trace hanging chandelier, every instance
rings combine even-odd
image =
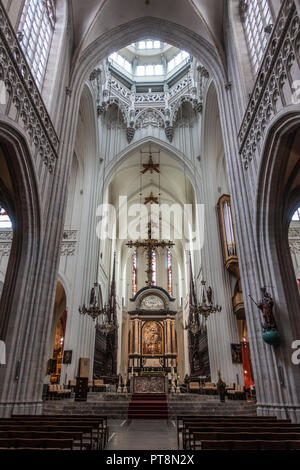
[[[209,286],[207,290],[206,287],[206,281],[202,280],[201,282],[202,286],[202,302],[197,305],[196,306],[196,310],[199,315],[203,316],[205,320],[212,314],[216,313],[217,312],[221,312],[222,308],[222,307],[217,304],[213,304],[212,296],[213,296],[212,288]]]
[[[100,287],[98,283],[95,283],[93,288],[91,289],[89,305],[88,308],[84,303],[82,307],[79,307],[79,313],[82,315],[87,315],[91,317],[93,321],[97,320],[96,321],[95,327],[97,331],[100,331],[106,335],[108,335],[118,328],[117,322],[113,321],[114,315],[113,316],[115,306],[108,303],[102,306],[100,291]]]
[[[86,307],[85,302],[82,307],[79,307],[79,313],[83,315],[87,315],[91,317],[94,322],[103,312],[103,308],[101,307],[100,296],[100,287],[98,283],[94,283],[94,287],[91,289],[89,305],[90,306]]]
[[[97,318],[95,326],[96,330],[106,335],[106,336],[112,333],[119,328],[117,322],[113,321],[113,312],[108,303],[106,303],[103,308],[101,317]]]
[[[212,288],[209,286],[207,290],[206,286],[206,281],[201,281],[202,287],[201,297],[202,299],[201,303],[198,303],[196,299],[195,303],[190,305],[190,317],[188,322],[184,328],[189,331],[194,335],[203,332],[207,331],[207,320],[210,315],[221,311],[222,307],[217,304],[213,304],[212,293]]]

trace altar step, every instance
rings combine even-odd
[[[169,401],[168,411],[170,418],[175,418],[178,416],[184,415],[215,416],[256,416],[256,404],[245,401],[234,401],[228,400],[224,403],[222,403],[217,399],[209,402],[193,401],[187,401],[181,400],[177,402],[173,401]]]
[[[133,393],[131,399],[133,401],[139,401],[137,400],[146,401],[154,401],[152,402],[159,401],[167,401],[167,399],[166,394],[156,393]]]
[[[153,418],[155,413],[158,418],[162,418],[162,411],[166,419],[174,418],[181,415],[191,415],[222,416],[226,415],[233,416],[256,416],[256,404],[243,401],[226,400],[226,403],[220,403],[218,396],[207,396],[192,394],[168,395],[167,408],[166,414],[166,397],[159,394],[142,394],[137,396],[133,395],[135,405],[133,409],[130,408],[129,413],[132,420],[137,417],[142,418],[141,414],[146,412],[146,418]],[[112,393],[99,393],[89,394],[87,402],[74,402],[73,398],[67,400],[47,401],[43,403],[43,414],[93,414],[97,415],[105,414],[111,418],[120,419],[126,419],[128,416],[128,409],[131,402],[131,395]]]
[[[153,394],[143,393],[141,394],[133,394],[131,400],[129,404],[128,413],[128,419],[168,419],[168,405],[167,398],[165,394]]]

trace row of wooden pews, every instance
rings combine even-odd
[[[177,416],[177,437],[178,447],[179,449],[181,439],[183,449],[188,450],[300,450],[300,424],[292,424],[290,420],[280,420],[275,417],[246,417],[220,416],[216,417],[200,416],[196,417],[186,416]]]
[[[107,443],[109,430],[106,416],[92,415],[15,415],[10,418],[0,418],[0,450],[8,449],[65,450],[103,450]]]

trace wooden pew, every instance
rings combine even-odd
[[[248,441],[244,441],[202,441],[202,450],[257,450],[280,450],[278,451],[287,450],[300,450],[300,441]]]
[[[177,416],[177,443],[179,448],[180,435],[183,431],[184,427],[184,422],[189,422],[205,423],[213,427],[216,424],[221,423],[233,425],[241,423],[252,425],[253,424],[261,424],[265,423],[267,424],[272,423],[279,424],[290,424],[292,420],[279,420],[275,417],[260,417],[256,416],[254,417],[250,417],[220,416],[216,417],[204,416],[184,416],[180,415],[182,416]]]
[[[300,433],[274,433],[270,434],[261,432],[261,433],[242,432],[230,433],[220,433],[216,432],[210,433],[200,433],[196,432],[191,434],[191,438],[186,444],[189,450],[197,450],[202,449],[202,441],[206,441],[210,440],[215,441],[232,441],[236,442],[243,441],[300,441]]]
[[[0,449],[4,450],[5,449],[37,449],[42,450],[40,449],[55,450],[62,450],[64,449],[69,450],[73,450],[73,439],[0,439]]]
[[[64,423],[58,424],[52,422],[50,423],[36,423],[24,422],[12,423],[10,419],[10,422],[6,422],[0,421],[0,431],[15,431],[58,432],[81,432],[83,435],[83,444],[91,450],[95,449],[103,449],[102,445],[103,439],[102,435],[95,434],[93,427],[85,424],[78,424],[73,423],[65,424]]]
[[[97,422],[100,429],[104,431],[104,441],[103,446],[108,442],[109,428],[107,422],[107,416],[105,415],[64,415],[60,414],[58,415],[12,415],[12,419],[17,420],[24,420],[37,421],[41,422],[42,420],[47,421],[52,420],[56,422],[67,421],[80,421],[84,422],[88,421]]]
[[[83,432],[78,432],[46,431],[41,430],[35,431],[27,431],[23,430],[5,430],[7,431],[0,430],[0,439],[13,439],[20,440],[18,439],[34,440],[38,439],[47,440],[73,440],[73,450],[76,446],[80,450],[84,450],[83,439]]]
[[[189,441],[190,434],[196,432],[205,432],[209,433],[214,432],[253,432],[251,433],[258,432],[280,432],[284,433],[293,432],[297,433],[300,432],[300,425],[288,423],[265,423],[261,424],[257,423],[212,423],[201,423],[199,424],[195,422],[184,422],[182,433],[182,438],[183,448],[185,447],[187,439]]]

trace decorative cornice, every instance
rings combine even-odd
[[[61,256],[70,256],[75,254],[76,247],[77,243],[77,230],[64,230],[63,237],[60,248],[60,252]],[[13,230],[0,230],[0,255],[5,256],[9,256],[13,237]]]
[[[71,256],[75,254],[77,241],[77,230],[64,230],[63,235],[63,237],[60,248],[60,255],[63,256]]]
[[[58,139],[55,130],[27,62],[18,40],[7,16],[1,0],[0,1],[0,78],[4,83],[11,101],[17,109],[17,118],[22,124],[30,138],[30,141],[34,143],[38,154],[48,168],[49,172],[53,171],[57,159]]]
[[[0,242],[4,241],[7,242],[11,242],[13,237],[13,231],[11,230],[1,230],[0,233]]]
[[[0,232],[0,256],[9,256],[11,248],[11,246],[13,235],[13,231],[11,230],[3,230],[1,231]]]
[[[289,246],[292,253],[296,255],[299,254],[300,254],[300,227],[293,226],[289,228],[288,235]]]
[[[192,79],[189,72],[173,86],[163,92],[149,93],[140,93],[135,91],[135,87],[130,90],[106,69],[102,63],[103,74],[102,72],[103,83],[102,88],[98,82],[96,96],[97,102],[97,114],[105,119],[106,112],[110,104],[115,103],[121,112],[127,139],[128,143],[132,141],[135,135],[135,131],[141,129],[151,127],[165,129],[165,133],[168,140],[172,143],[178,111],[184,102],[190,102],[195,113],[201,113],[203,108],[203,100],[204,92],[208,83],[209,74],[205,67],[201,65],[197,66],[198,78]],[[93,73],[90,78],[95,80],[100,74]]]
[[[264,56],[246,111],[238,136],[239,150],[245,170],[247,169],[265,134],[267,125],[280,108],[287,106],[285,95],[283,89],[286,85],[289,87],[291,97],[293,94],[292,85],[293,79],[291,75],[294,62],[299,60],[299,48],[298,43],[299,23],[299,19],[295,5],[293,0],[284,0]]]

